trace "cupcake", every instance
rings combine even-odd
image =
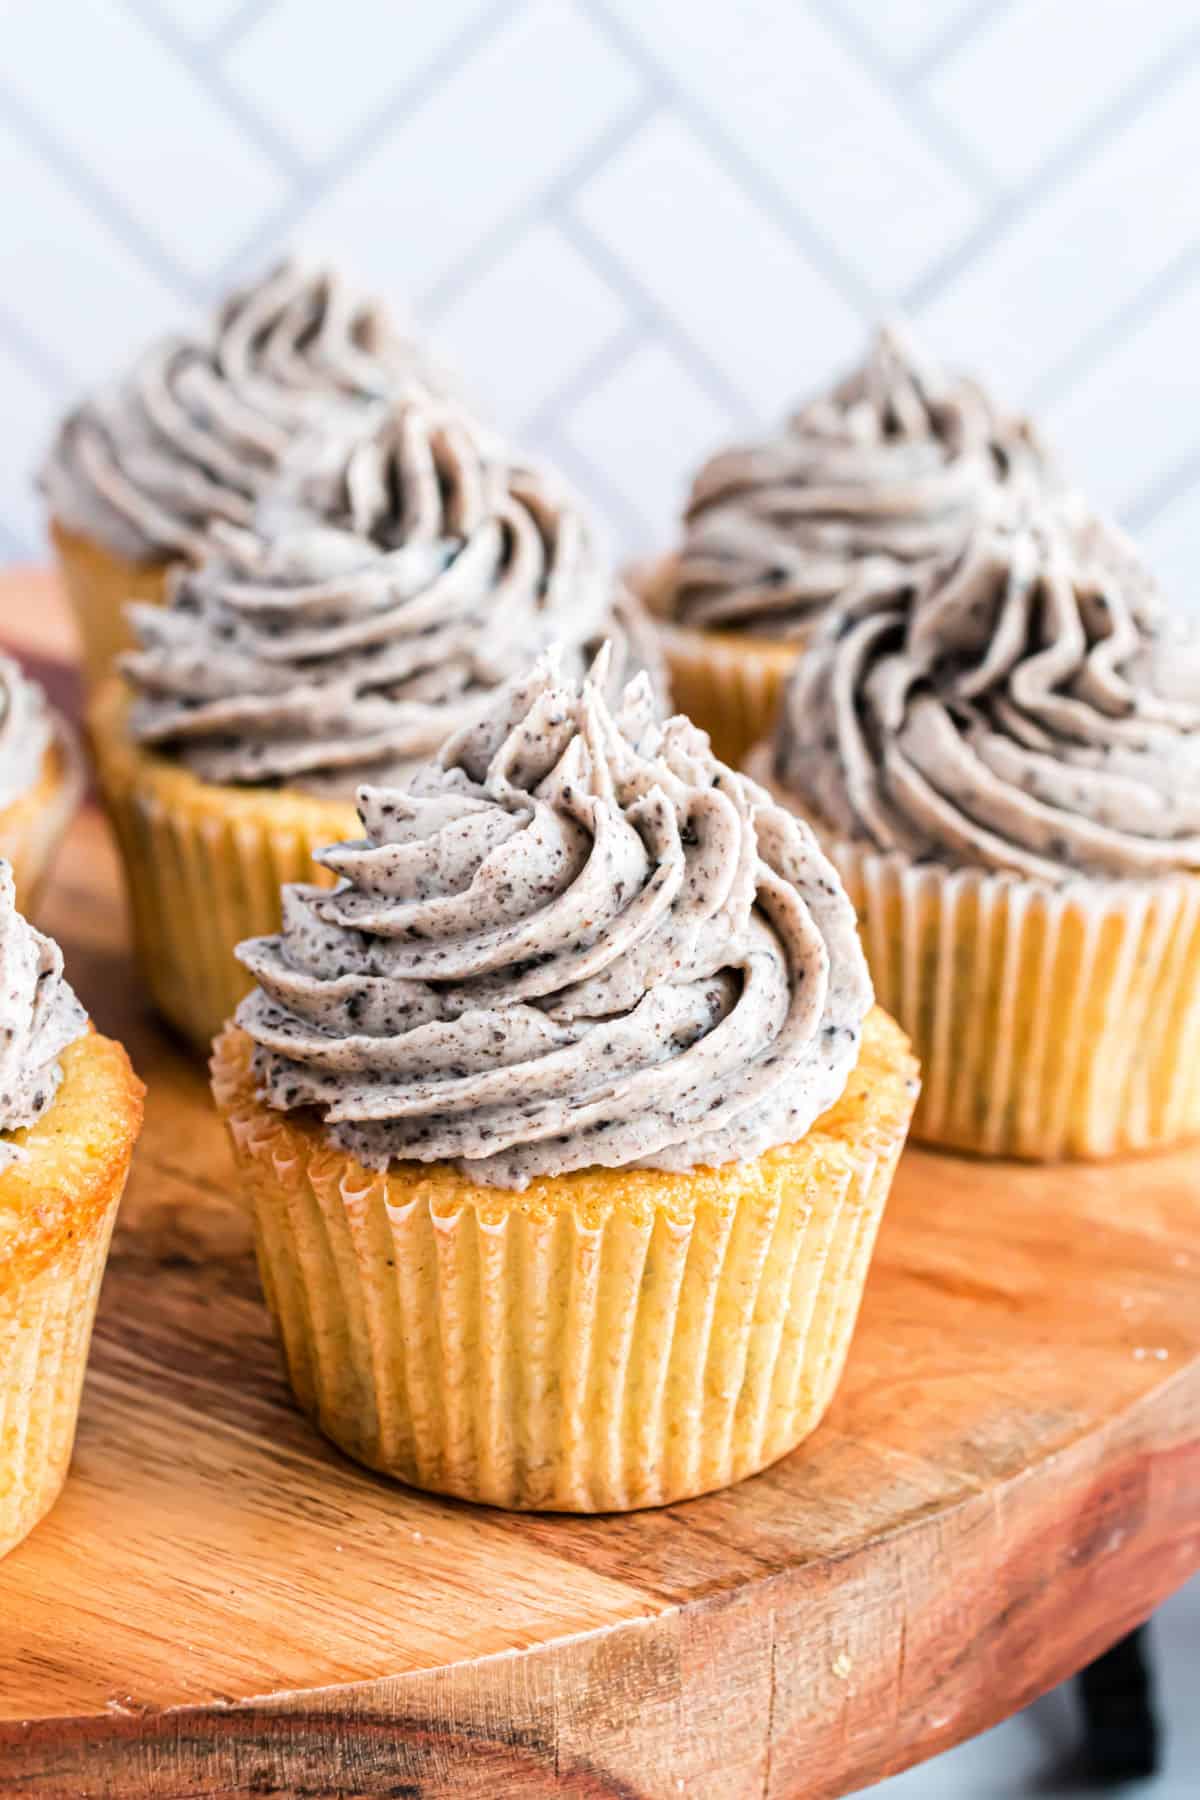
[[[913,1133],[936,1144],[987,1154],[1042,1159],[1104,1156],[1174,1143],[1200,1133],[1200,638],[1171,625],[1133,552],[1113,531],[1050,512],[1015,530],[987,527],[910,601],[871,594],[830,622],[796,666],[770,753],[752,761],[812,820],[856,904],[877,993],[911,1035],[925,1074]]]
[[[64,1481],[72,1450],[81,1386],[110,1235],[141,1120],[143,1091],[121,1046],[96,1034],[64,977],[61,951],[18,913],[11,869],[0,861],[0,1557],[20,1542],[52,1506]]]
[[[256,987],[214,1049],[213,1082],[256,1224],[262,1278],[299,1404],[353,1458],[422,1488],[507,1507],[591,1512],[663,1504],[734,1482],[792,1450],[821,1420],[843,1367],[879,1219],[915,1098],[915,1067],[900,1031],[873,1004],[851,904],[811,834],[750,781],[721,765],[686,718],[659,724],[644,675],[609,709],[604,658],[583,682],[551,656],[451,741],[406,791],[370,785],[359,793],[362,834],[319,855],[338,886],[289,888],[281,932],[241,947]]]
[[[164,1017],[206,1052],[249,984],[233,953],[239,940],[278,929],[280,886],[311,876],[311,851],[356,829],[356,788],[365,779],[400,784],[454,729],[479,715],[495,689],[531,664],[550,639],[563,640],[579,671],[603,636],[615,633],[628,673],[656,654],[653,635],[633,600],[616,592],[586,517],[551,475],[512,464],[452,406],[414,392],[347,449],[323,447],[311,467],[259,522],[262,533],[224,531],[215,555],[175,579],[168,606],[132,608],[139,647],[99,691],[88,714],[101,788],[123,852],[141,961],[149,990]]]
[[[1003,415],[975,383],[923,364],[894,329],[880,330],[864,364],[831,391],[802,407],[775,438],[721,452],[702,467],[691,488],[681,548],[649,573],[644,591],[651,608],[661,619],[675,702],[711,734],[717,752],[735,763],[773,721],[794,657],[828,609],[872,598],[897,601],[929,566],[956,554],[982,515],[997,507],[1016,508],[1055,483],[1048,459],[1027,421]]]
[[[281,464],[299,436],[349,427],[415,378],[437,387],[439,372],[395,328],[379,305],[350,291],[334,271],[285,262],[254,285],[229,297],[203,335],[169,337],[151,346],[125,379],[88,398],[62,425],[40,477],[51,515],[51,534],[79,629],[87,678],[93,684],[110,670],[116,652],[128,643],[121,611],[127,600],[161,601],[168,567],[180,558],[195,563],[208,552],[216,525],[250,526],[259,496],[277,480]]]
[[[49,707],[42,689],[25,675],[13,659],[0,654],[0,855],[11,867],[18,903],[27,913],[35,907],[53,857],[81,798],[83,784],[82,763],[72,731]]]

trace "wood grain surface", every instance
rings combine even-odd
[[[805,1449],[740,1488],[659,1512],[616,1518],[511,1517],[394,1488],[341,1458],[293,1408],[277,1360],[223,1141],[200,1070],[145,1017],[131,964],[115,859],[100,817],[88,809],[74,829],[41,921],[62,939],[74,980],[101,1027],[124,1037],[149,1088],[147,1119],[105,1282],[72,1479],[52,1516],[0,1566],[0,1794],[7,1796],[379,1796],[812,1797],[841,1795],[990,1725],[1082,1665],[1143,1617],[1200,1564],[1200,1153],[1095,1167],[1037,1170],[908,1152],[889,1208],[846,1376],[827,1423]],[[53,665],[65,643],[47,584],[0,584],[0,634]]]

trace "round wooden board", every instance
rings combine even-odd
[[[889,1208],[846,1376],[828,1421],[807,1448],[737,1489],[655,1513],[592,1519],[500,1515],[393,1487],[346,1462],[294,1409],[281,1375],[221,1134],[200,1071],[141,1013],[113,854],[101,819],[89,809],[75,827],[42,921],[65,944],[72,976],[100,1025],[124,1037],[150,1087],[145,1127],[106,1278],[72,1477],[55,1512],[0,1568],[0,1791],[7,1796],[582,1796],[838,1796],[995,1722],[1089,1660],[1148,1613],[1200,1563],[1200,1153],[1068,1170],[1033,1170],[908,1152]]]

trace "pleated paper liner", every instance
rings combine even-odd
[[[627,570],[626,578],[654,618],[670,680],[673,706],[708,733],[717,756],[736,768],[751,746],[773,728],[786,683],[804,640],[773,641],[741,632],[697,629],[676,624],[665,612],[676,561],[673,555]]]
[[[138,562],[115,553],[96,541],[71,530],[54,518],[48,528],[77,629],[86,691],[90,693],[113,671],[116,656],[134,643],[122,609],[131,600],[160,604],[164,601],[170,561]]]
[[[1200,876],[1184,875],[1145,882],[1081,880],[1061,888],[977,870],[951,870],[835,843],[827,846],[856,907],[878,1000],[901,1020],[923,1065],[923,1088],[913,1127],[914,1136],[952,1149],[1029,1159],[1102,1158],[1177,1144],[1200,1134]]]
[[[64,1052],[64,1082],[51,1108],[23,1138],[26,1156],[0,1173],[0,1556],[19,1543],[52,1506],[67,1474],[96,1306],[111,1234],[141,1117],[141,1089],[120,1046],[91,1034]]]
[[[38,779],[29,790],[0,811],[0,855],[12,864],[18,909],[27,917],[32,917],[42,893],[51,863],[82,798],[85,784],[83,761],[75,736],[63,720],[55,719],[55,737],[46,752]]]
[[[1035,1160],[1096,1159],[1175,1145],[1200,1136],[1200,875],[1185,874],[1141,882],[1081,878],[1060,888],[1004,874],[921,863],[837,839],[772,777],[770,747],[760,743],[744,761],[747,772],[814,827],[855,905],[877,999],[907,1031],[922,1069],[922,1091],[911,1126],[914,1140],[986,1156]]]
[[[233,953],[239,941],[280,929],[282,885],[298,882],[332,885],[332,876],[312,861],[313,850],[358,835],[360,828],[355,806],[285,790],[225,787],[201,781],[178,763],[137,746],[127,733],[128,689],[118,676],[103,683],[88,711],[88,724],[103,798],[119,845],[131,903],[137,958],[149,993],[161,1015],[204,1054],[251,984]]]
[[[415,1486],[509,1508],[596,1512],[663,1504],[734,1482],[788,1453],[817,1426],[836,1387],[852,1335],[876,1231],[916,1095],[915,1065],[900,1030],[878,1010],[868,1020],[860,1061],[842,1099],[803,1140],[752,1162],[682,1174],[595,1169],[534,1183],[522,1193],[478,1186],[444,1165],[407,1164],[378,1175],[328,1145],[317,1117],[272,1113],[255,1095],[248,1037],[233,1027],[216,1044],[213,1088],[230,1132],[244,1192],[254,1212],[262,1280],[298,1402],[350,1456]]]

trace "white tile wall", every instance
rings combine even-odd
[[[1200,611],[1200,365],[1193,326],[1200,306],[1200,18],[1192,0],[603,0],[226,0],[0,0],[0,417],[0,558],[37,553],[42,531],[29,473],[56,414],[72,396],[288,244],[341,254],[459,358],[471,391],[584,485],[629,551],[665,541],[689,469],[720,440],[778,414],[847,359],[881,308],[906,308],[935,351],[972,362],[1015,400],[1044,402],[1049,428],[1100,498],[1129,516],[1177,597]],[[1017,1722],[894,1784],[898,1796],[1008,1797],[1036,1785],[1038,1729]],[[1200,1751],[1185,1700],[1196,1664],[1196,1588],[1165,1611],[1159,1633],[1178,1735],[1163,1798],[1197,1792]]]
[[[289,244],[339,254],[433,333],[500,421],[564,460],[632,550],[666,539],[687,473],[712,440],[775,416],[850,357],[880,310],[905,310],[936,352],[974,364],[1014,401],[1037,402],[1077,470],[1145,536],[1182,599],[1200,609],[1200,410],[1188,332],[1200,271],[1200,17],[1190,0],[671,0],[271,0],[8,0],[0,78],[0,388],[7,428],[0,460],[0,554],[36,551],[40,526],[26,483],[47,423],[75,392]]]

